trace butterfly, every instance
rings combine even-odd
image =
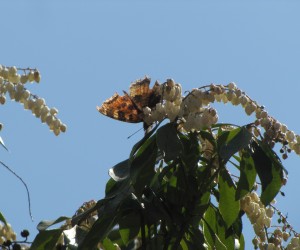
[[[123,96],[121,96],[116,92],[112,97],[108,99],[99,107],[96,108],[102,114],[117,120],[130,123],[136,123],[143,122],[144,115],[143,112],[143,108],[147,106],[151,108],[155,107],[157,103],[159,103],[161,99],[160,90],[160,85],[157,81],[154,85],[152,89],[149,87],[151,79],[147,77],[136,81],[131,84],[129,90],[128,94],[125,90]],[[145,129],[145,123],[144,126]]]

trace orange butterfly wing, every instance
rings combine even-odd
[[[154,91],[153,88],[159,86],[157,82],[152,89],[149,88],[150,82],[150,78],[146,77],[143,79],[137,80],[136,82],[132,83],[129,90],[129,95],[124,91],[125,96],[121,96],[116,93],[110,98],[105,101],[101,106],[97,108],[99,112],[111,118],[126,122],[133,123],[143,122],[143,114],[142,110],[144,106],[149,106],[149,103],[153,103],[150,105],[152,106],[159,102],[160,98]]]

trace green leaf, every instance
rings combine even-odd
[[[55,246],[59,239],[63,231],[62,229],[56,229],[52,230],[40,231],[36,237],[35,238],[30,248],[30,249],[39,250],[51,249],[55,249]]]
[[[215,240],[215,233],[212,229],[208,223],[206,223],[206,219],[209,215],[209,210],[208,213],[206,215],[205,222],[203,222],[203,232],[205,240],[205,243],[209,246],[209,250],[214,249],[215,243],[214,244]]]
[[[236,200],[240,200],[243,197],[248,193],[250,192],[255,182],[256,178],[256,171],[254,161],[249,152],[243,152],[242,157],[240,163],[240,177],[237,185],[236,196]]]
[[[118,249],[109,238],[105,238],[102,243],[104,249],[107,250],[116,250]]]
[[[110,169],[109,172],[110,177],[117,182],[125,179],[129,176],[130,172],[130,168],[129,161],[128,159],[119,163]]]
[[[46,220],[42,221],[37,225],[37,229],[40,231],[44,231],[45,230],[51,226],[52,226],[56,224],[64,221],[70,218],[68,217],[62,216],[57,219],[55,220]]]
[[[240,210],[240,206],[239,201],[236,201],[235,197],[236,189],[234,184],[227,170],[223,168],[220,172],[219,177],[219,191],[220,195],[219,206],[219,210],[226,224],[227,228],[231,226],[234,223],[238,216]]]
[[[168,123],[157,130],[156,137],[157,145],[160,151],[163,152],[164,158],[165,161],[168,162],[175,159],[176,158],[181,154],[183,148],[180,140],[178,135],[176,125],[172,123]]]
[[[260,142],[259,143],[253,142],[252,145],[253,150],[252,157],[254,161],[256,170],[259,177],[261,181],[262,187],[261,201],[265,206],[269,204],[275,198],[279,191],[282,185],[283,175],[283,171],[284,169],[279,159],[275,153],[270,149],[270,147]]]
[[[239,242],[240,242],[240,249],[238,250],[244,250],[245,248],[245,242],[243,234],[241,234]]]
[[[6,226],[7,224],[6,219],[5,218],[1,212],[0,213],[0,221],[2,221]]]
[[[241,127],[230,131],[226,131],[221,134],[217,141],[219,150],[219,154],[222,159],[226,162],[236,153],[247,146],[250,142],[252,135],[245,127]]]
[[[121,237],[123,241],[126,246],[138,235],[140,228],[140,214],[136,213],[130,213],[132,214],[128,214],[119,220],[119,229]]]
[[[225,229],[221,216],[213,206],[210,206],[205,213],[204,218],[203,226],[204,236],[211,249],[226,250],[225,237]]]
[[[220,214],[218,209],[211,204],[208,208],[203,217],[201,224],[203,229],[203,233],[205,238],[205,242],[209,245],[208,249],[212,250],[217,249],[234,249],[234,243],[235,245],[234,239],[239,238],[240,233],[242,229],[242,224],[241,217],[238,218],[229,229],[226,230],[225,226],[225,222]]]

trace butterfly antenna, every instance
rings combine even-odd
[[[136,134],[144,128],[141,128],[126,138],[129,139],[134,135]]]

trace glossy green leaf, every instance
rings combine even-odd
[[[120,181],[121,181],[129,177],[130,172],[130,168],[129,161],[128,159],[119,163],[113,167],[109,170],[109,174],[112,179],[117,182]]]
[[[249,152],[244,152],[241,159],[240,164],[240,177],[237,185],[236,196],[236,200],[238,200],[245,196],[246,194],[250,192],[255,182],[256,178],[256,171],[254,161]]]
[[[37,229],[40,231],[44,231],[45,230],[51,226],[52,226],[56,224],[64,221],[70,218],[68,217],[62,216],[57,219],[55,220],[46,220],[42,221],[37,225]]]
[[[236,201],[235,196],[236,192],[236,188],[235,185],[232,180],[231,177],[226,169],[222,169],[220,172],[219,177],[219,192],[220,196],[219,205],[219,210],[227,226],[228,227],[229,227],[234,223],[238,216],[240,210],[240,206],[239,201]]]
[[[36,250],[55,249],[55,246],[59,239],[63,231],[62,229],[56,229],[52,230],[40,231],[35,238],[30,248]]]
[[[157,130],[156,137],[157,144],[160,151],[163,152],[164,158],[166,162],[173,160],[178,157],[181,153],[183,148],[180,140],[178,135],[176,125],[172,123],[168,123]]]
[[[227,131],[223,132],[221,136],[217,140],[219,152],[220,157],[226,162],[227,161],[236,153],[240,150],[244,148],[249,145],[252,135],[245,127],[241,127],[230,131]]]
[[[275,153],[266,145],[261,142],[258,144],[255,142],[253,142],[252,145],[253,150],[252,157],[254,161],[256,170],[261,182],[262,188],[261,200],[264,205],[268,205],[275,197],[278,193],[282,185],[283,173],[284,169],[279,159]]]

